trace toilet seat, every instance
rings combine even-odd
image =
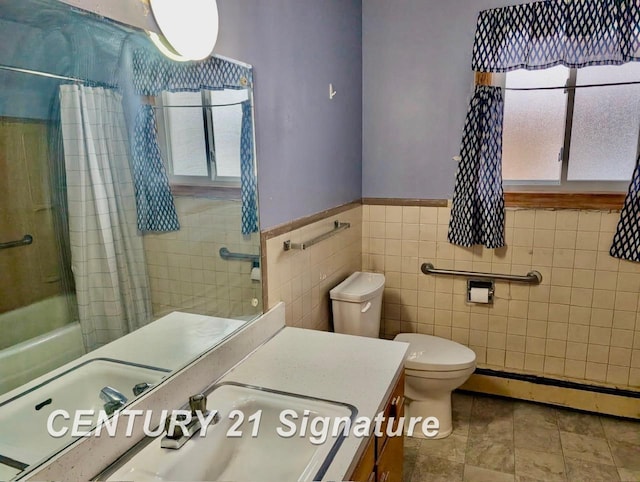
[[[405,362],[405,368],[409,370],[438,372],[455,371],[459,371],[471,368],[475,368],[476,362],[476,354],[470,349],[456,342],[442,338],[428,335],[409,333],[402,333],[395,336],[395,341],[408,342],[410,345]]]

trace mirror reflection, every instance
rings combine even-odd
[[[200,62],[175,63],[161,56],[143,32],[49,0],[0,1],[0,171],[0,436],[0,468],[19,470],[43,458],[53,447],[26,452],[18,441],[9,439],[9,420],[43,402],[38,414],[61,407],[56,404],[61,398],[83,400],[93,408],[122,406],[262,312],[252,98],[252,66],[216,55]],[[61,397],[61,393],[78,393],[74,397]]]

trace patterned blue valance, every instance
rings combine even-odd
[[[253,85],[252,69],[236,63],[227,61],[218,57],[210,57],[200,62],[174,62],[161,55],[140,49],[133,52],[133,83],[137,95],[155,96],[164,91],[176,92],[181,91],[189,91],[235,89],[245,89]]]
[[[476,71],[505,72],[521,68],[542,69],[561,64],[573,68],[602,64],[615,65],[640,59],[640,2],[636,0],[548,0],[538,2],[483,11],[479,13],[472,57],[472,69]]]

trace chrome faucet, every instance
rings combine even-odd
[[[127,403],[128,399],[120,392],[116,389],[110,386],[106,386],[101,389],[100,394],[100,399],[105,402],[104,405],[104,409],[109,416],[121,408]]]
[[[175,415],[175,420],[170,417],[165,420],[165,426],[166,432],[161,441],[161,447],[171,449],[179,449],[202,428],[200,417],[204,417],[207,424],[215,424],[221,419],[217,413],[213,414],[206,409],[207,399],[205,395],[201,394],[197,394],[189,397],[189,407],[191,411],[191,419],[187,424],[187,418],[188,412]],[[186,427],[186,432],[182,429]],[[173,429],[170,434],[170,429]]]

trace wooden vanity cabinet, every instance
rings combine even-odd
[[[370,437],[365,451],[349,480],[364,482],[401,482],[403,473],[403,457],[404,435],[391,437],[387,436],[387,423],[390,417],[394,418],[393,432],[397,427],[397,420],[404,415],[404,374],[403,372],[384,408],[384,422],[382,426],[382,436],[378,437],[374,435]]]

